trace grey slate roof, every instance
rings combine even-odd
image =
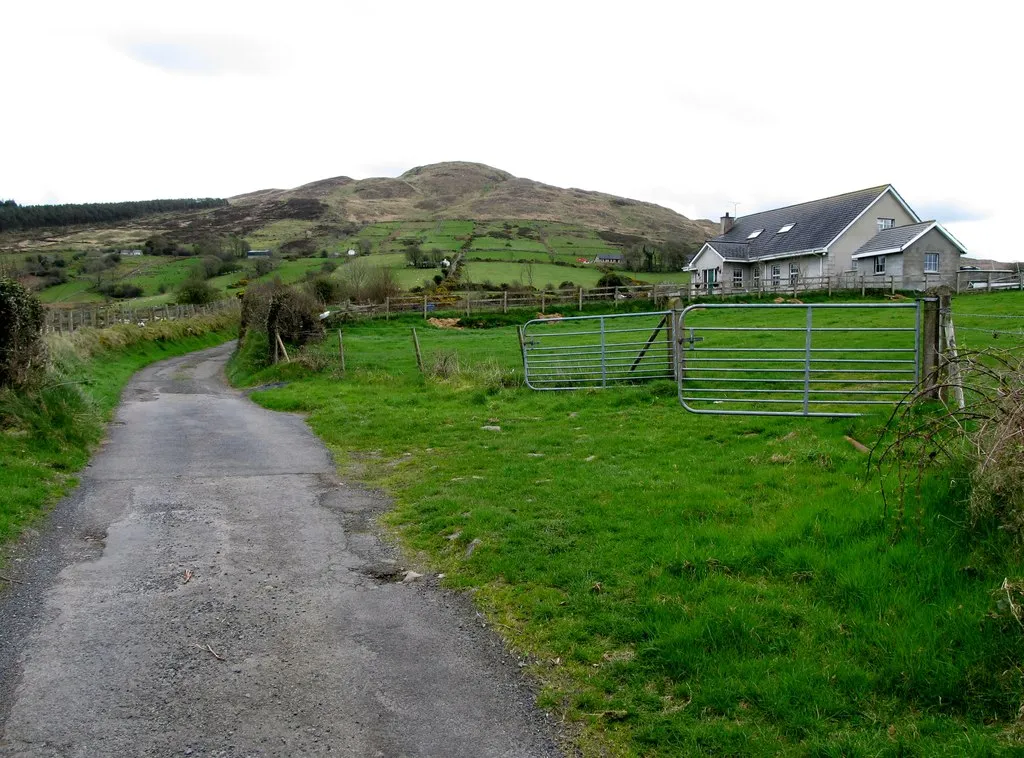
[[[728,233],[713,238],[707,242],[724,257],[752,260],[799,251],[824,248],[890,186],[879,186],[737,218],[733,227]],[[795,224],[789,232],[779,234],[777,230],[790,223]],[[754,239],[748,239],[749,234],[758,229],[765,230]]]
[[[934,220],[896,227],[881,231],[854,252],[854,256],[880,251],[901,249],[919,235],[935,224]]]
[[[750,258],[750,251],[749,246],[744,242],[727,242],[719,241],[717,238],[708,242],[718,253],[728,260],[746,260]]]

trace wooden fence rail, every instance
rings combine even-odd
[[[127,303],[99,307],[70,309],[53,307],[47,307],[45,311],[44,331],[50,333],[68,333],[84,328],[105,328],[120,324],[130,324],[143,325],[154,321],[173,320],[217,313],[224,310],[237,307],[237,300],[224,300],[204,305],[166,305],[143,307],[133,307]]]
[[[440,311],[461,313],[468,317],[475,313],[498,312],[527,308],[546,314],[554,310],[582,310],[586,304],[609,301],[613,303],[633,299],[652,300],[658,307],[674,301],[685,301],[700,297],[751,295],[797,298],[802,293],[851,291],[896,293],[899,286],[894,276],[864,276],[848,273],[829,277],[768,278],[752,285],[747,283],[737,286],[730,281],[721,281],[711,286],[698,282],[595,288],[580,288],[523,292],[453,291],[445,295],[405,295],[388,298],[382,303],[360,304],[349,303],[330,307],[330,311],[385,318],[402,313],[420,313],[425,319]],[[84,328],[101,328],[119,324],[143,324],[155,320],[168,320],[218,312],[226,308],[236,307],[237,301],[231,298],[202,306],[186,305],[165,305],[140,308],[126,304],[74,309],[47,307],[45,331],[59,333]],[[956,286],[958,292],[984,293],[1010,288],[1024,290],[1024,272],[1018,271],[958,271]]]

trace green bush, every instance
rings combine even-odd
[[[179,289],[176,299],[178,304],[187,304],[200,305],[207,304],[217,299],[218,291],[206,281],[199,278],[190,278],[183,283]]]
[[[0,278],[0,387],[20,387],[29,383],[44,369],[46,352],[42,337],[44,318],[42,305],[28,290],[12,279]]]

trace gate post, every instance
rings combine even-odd
[[[922,366],[921,370],[922,384],[921,391],[925,396],[933,398],[938,397],[937,385],[939,381],[940,317],[940,302],[939,297],[928,297],[923,300],[923,310],[921,344],[922,348],[921,355]]]

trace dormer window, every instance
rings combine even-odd
[[[749,234],[746,239],[753,239],[759,236],[764,230],[765,229],[757,229]]]
[[[779,234],[785,233],[791,230],[795,225],[795,223],[787,223],[781,227],[778,231]]]
[[[891,218],[883,218],[879,217],[881,218],[877,218],[877,231],[881,232],[895,227],[895,219]]]

